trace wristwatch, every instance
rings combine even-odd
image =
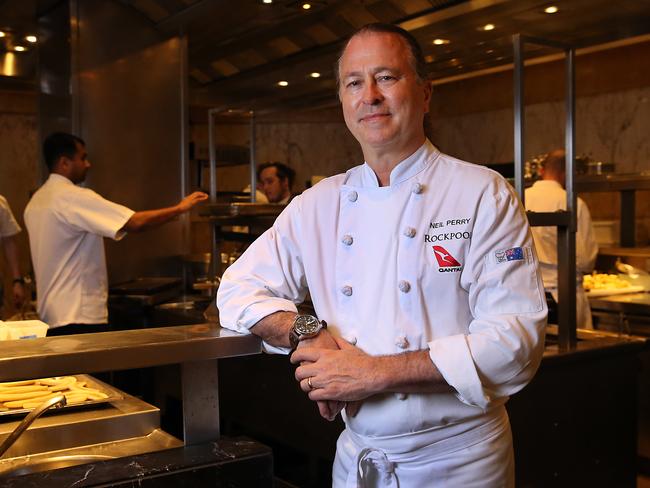
[[[311,315],[303,315],[299,314],[295,318],[289,334],[289,339],[292,353],[296,349],[300,341],[308,338],[315,337],[321,330],[327,327],[326,321],[321,321],[317,318]]]

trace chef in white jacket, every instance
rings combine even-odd
[[[579,328],[593,329],[592,318],[589,302],[582,285],[583,275],[593,271],[598,252],[598,246],[596,241],[589,209],[581,198],[577,198],[576,266],[576,323]],[[525,202],[527,210],[535,212],[553,212],[566,209],[566,193],[564,186],[566,175],[565,150],[558,149],[549,153],[542,163],[541,173],[542,179],[537,181],[525,191]],[[539,259],[541,273],[545,288],[553,297],[558,302],[558,282],[557,227],[533,227],[532,232]]]
[[[293,200],[269,229],[224,274],[217,297],[222,326],[261,337],[268,352],[285,352],[297,347],[291,356],[301,388],[316,402],[322,416],[332,419],[341,409],[346,428],[338,440],[333,472],[333,486],[468,487],[514,486],[512,439],[504,403],[532,378],[540,362],[543,348],[546,307],[532,239],[523,210],[511,187],[496,172],[443,155],[425,137],[423,123],[431,95],[420,48],[409,33],[393,25],[371,24],[358,31],[346,45],[339,63],[339,92],[346,124],[363,149],[365,163],[343,174],[325,179]],[[317,318],[297,314],[296,306],[309,290]]]

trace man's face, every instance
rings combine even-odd
[[[260,189],[266,196],[269,202],[274,203],[278,203],[289,195],[289,189],[288,178],[282,179],[277,176],[277,168],[273,167],[267,167],[260,174],[260,180],[259,185]]]
[[[86,175],[90,166],[90,162],[88,161],[88,157],[85,146],[77,142],[75,156],[71,159],[69,158],[65,158],[65,163],[67,166],[67,176],[73,183],[77,184],[85,181]]]
[[[378,150],[401,151],[415,144],[421,144],[424,140],[423,117],[428,112],[431,93],[430,84],[419,80],[411,62],[411,55],[407,44],[400,36],[390,33],[365,33],[352,38],[347,46],[341,59],[339,70],[340,84],[339,94],[347,127],[358,141],[366,155],[366,149]]]

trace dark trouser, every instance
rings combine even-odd
[[[549,292],[545,292],[548,311],[548,324],[558,324],[558,305],[552,294]]]
[[[68,324],[66,325],[48,329],[47,334],[48,337],[55,336],[69,335],[90,333],[97,332],[109,332],[109,324]]]

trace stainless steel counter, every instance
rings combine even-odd
[[[89,373],[210,360],[228,357],[261,353],[260,341],[256,336],[239,334],[210,324],[193,325],[77,335],[3,342],[0,354],[0,381],[8,381],[85,372]]]
[[[256,336],[239,334],[210,324],[199,324],[170,327],[75,335],[3,342],[0,354],[0,381],[18,380],[69,374],[122,370],[181,363],[184,439],[186,444],[198,444],[217,440],[220,436],[219,419],[218,359],[230,357],[261,353],[261,342]]]
[[[590,298],[589,301],[592,310],[601,310],[611,312],[622,312],[627,314],[640,315],[645,315],[650,317],[650,293],[634,293],[632,294],[627,294]]]

